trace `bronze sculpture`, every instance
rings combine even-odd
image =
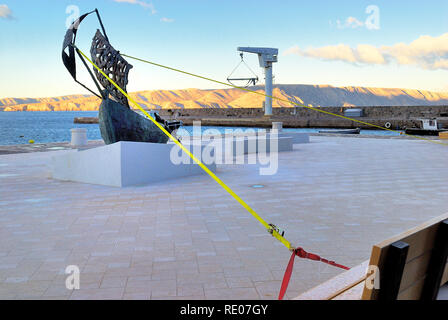
[[[135,112],[130,108],[128,100],[125,95],[121,92],[105,77],[95,68],[91,71],[83,57],[79,52],[75,44],[77,32],[80,24],[89,14],[96,13],[103,32],[97,30],[92,42],[90,53],[93,62],[125,92],[128,81],[128,74],[132,66],[111,46],[97,9],[81,16],[75,20],[67,31],[64,39],[62,55],[63,63],[75,81],[103,100],[99,109],[99,125],[102,138],[106,144],[122,141],[150,142],[155,143],[167,143],[169,138],[149,119]],[[91,76],[100,94],[98,94],[76,79],[76,52]],[[167,121],[161,118],[157,113],[153,113],[154,119],[159,123],[171,134],[183,124],[179,121]]]

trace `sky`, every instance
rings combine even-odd
[[[98,8],[112,45],[121,52],[218,80],[223,82],[240,60],[237,46],[275,47],[279,49],[278,63],[274,64],[273,71],[276,84],[299,84],[401,88],[440,91],[448,91],[448,0],[417,1],[413,0],[376,1],[350,0],[280,0],[276,1],[258,0],[78,0],[0,0],[0,98],[13,97],[47,97],[90,93],[74,82],[62,64],[61,56],[62,42],[69,22],[77,15]],[[164,89],[209,88],[220,88],[224,86],[127,59],[134,66],[129,75],[128,91]],[[82,23],[78,33],[78,47],[88,55],[92,37],[99,26],[95,16],[91,15]],[[263,81],[263,75],[255,54],[245,54],[245,61]],[[78,62],[80,78],[93,88],[84,69]],[[235,75],[248,76],[251,72],[241,67]]]

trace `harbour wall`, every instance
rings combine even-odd
[[[299,128],[310,128],[314,127],[331,128],[372,128],[371,124],[382,127],[387,123],[391,124],[390,129],[402,129],[406,127],[420,127],[419,118],[437,118],[440,125],[448,129],[448,106],[368,106],[355,108],[362,109],[363,117],[349,117],[354,120],[344,118],[344,114],[347,109],[354,109],[349,107],[322,107],[310,109],[302,107],[280,108],[273,108],[273,115],[269,117],[264,117],[264,111],[260,108],[230,108],[168,109],[156,110],[164,119],[175,119],[182,120],[185,125],[190,125],[195,121],[201,121],[202,126],[231,126],[254,127],[271,127],[273,121],[282,121],[284,127]],[[92,123],[92,118],[86,119],[75,120],[76,123]]]
[[[369,124],[377,126],[384,127],[388,121],[391,125],[390,129],[401,129],[405,127],[419,127],[420,123],[417,119],[426,118],[437,118],[440,125],[444,127],[448,127],[448,106],[377,106],[373,107],[355,107],[358,109],[362,109],[363,117],[349,117],[357,121],[344,118],[344,114],[347,109],[354,109],[347,107],[323,107],[310,109],[302,107],[288,108],[273,108],[273,115],[270,117],[265,117],[262,108],[216,109],[187,109],[157,110],[162,117],[173,119],[175,118],[183,121],[185,125],[189,125],[194,121],[201,120],[202,125],[219,126],[246,126],[267,127],[271,126],[272,121],[282,121],[284,127],[307,128],[311,127],[334,128],[372,128]]]

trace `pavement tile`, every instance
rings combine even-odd
[[[276,299],[285,268],[290,256],[288,251],[274,239],[237,203],[213,181],[204,175],[139,187],[115,188],[52,180],[47,164],[52,156],[66,151],[0,155],[2,175],[0,179],[0,226],[0,299]],[[310,144],[296,145],[293,151],[279,154],[278,172],[272,176],[262,176],[258,174],[259,165],[218,165],[219,176],[267,221],[285,229],[287,239],[294,245],[349,266],[357,265],[369,257],[372,245],[448,211],[446,184],[448,180],[448,151],[435,144],[403,139],[374,139],[342,137],[313,137]],[[341,270],[300,258],[296,263],[286,298],[291,298],[338,274]],[[72,291],[65,289],[65,267],[76,264],[80,269],[81,289]],[[264,188],[250,188],[255,184],[263,184]]]

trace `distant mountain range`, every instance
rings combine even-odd
[[[279,98],[315,107],[322,106],[409,106],[448,105],[448,92],[433,92],[421,90],[376,88],[354,87],[334,87],[326,85],[275,85],[273,95]],[[174,90],[156,90],[135,92],[130,94],[140,105],[147,109],[218,108],[252,108],[261,107],[265,97],[237,89],[230,89],[216,89],[204,90],[196,89]],[[62,97],[46,98],[10,98],[0,99],[0,111],[93,111],[98,109],[100,101],[97,97],[90,95],[71,95]],[[274,100],[273,107],[294,107],[289,102]],[[263,93],[264,86],[254,86],[249,89]]]

